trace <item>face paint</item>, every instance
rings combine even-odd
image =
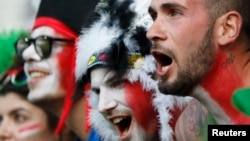
[[[212,101],[214,101],[219,104],[218,105],[228,117],[233,123],[238,124],[246,123],[250,123],[250,118],[239,111],[235,108],[231,102],[234,91],[239,88],[243,87],[243,84],[238,74],[237,73],[236,69],[232,62],[232,57],[221,51],[219,51],[216,55],[216,61],[212,69],[203,80],[201,84],[201,85],[204,89],[204,93],[206,92],[212,99]],[[220,109],[213,107],[216,105],[209,105],[210,114],[214,109]]]
[[[34,49],[34,45],[31,45],[23,51],[22,55],[25,61],[24,69],[28,77],[28,83],[30,90],[28,97],[29,100],[34,101],[39,101],[45,99],[58,99],[64,97],[69,81],[68,80],[71,73],[71,69],[69,69],[71,66],[71,62],[73,55],[74,48],[72,44],[63,43],[59,42],[54,42],[52,46],[52,50],[49,57],[45,59],[40,58]],[[58,37],[59,39],[59,34],[53,29],[49,27],[39,27],[32,32],[32,38],[35,38],[39,36],[44,35],[51,37]],[[27,61],[31,59],[33,61]],[[43,88],[46,87],[46,89]]]
[[[24,127],[18,130],[18,132],[20,136],[20,138],[25,138],[30,137],[34,135],[39,133],[41,130],[41,126],[38,122],[38,124],[34,124],[26,127]]]
[[[73,74],[73,69],[69,69],[69,68],[73,68],[72,63],[73,65],[72,61],[76,61],[74,60],[75,54],[75,47],[71,45],[72,46],[67,45],[69,46],[63,48],[61,52],[56,56],[58,61],[58,67],[60,74],[61,81],[60,82],[60,86],[66,90],[70,85],[72,81],[69,79],[72,77],[68,77],[72,74]]]
[[[141,127],[147,132],[152,133],[156,133],[158,126],[158,122],[157,113],[154,109],[153,105],[152,104],[152,95],[150,92],[146,92],[139,83],[132,83],[134,84],[129,83],[125,83],[125,87],[126,99],[128,103],[129,107],[131,107],[134,116]]]

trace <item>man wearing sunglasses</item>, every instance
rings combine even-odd
[[[75,65],[71,63],[74,62],[75,46],[75,41],[79,34],[82,27],[86,26],[88,18],[98,1],[99,0],[53,0],[55,1],[47,0],[42,0],[38,12],[31,34],[31,38],[23,38],[18,40],[15,44],[17,53],[22,56],[25,61],[24,69],[28,76],[28,83],[30,90],[28,97],[29,100],[35,102],[56,115],[61,118],[56,131],[57,135],[63,127],[64,122],[67,118],[66,124],[70,128],[82,139],[86,140],[88,136],[88,132],[85,121],[85,106],[84,98],[80,98],[74,101],[71,99],[74,89],[72,85],[74,81],[73,69]]]

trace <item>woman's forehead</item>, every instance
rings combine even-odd
[[[33,38],[35,38],[42,35],[54,37],[62,37],[64,36],[53,28],[49,26],[41,26],[36,28],[32,31],[31,36]]]

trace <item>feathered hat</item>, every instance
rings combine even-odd
[[[99,0],[41,0],[35,21],[33,26],[33,30],[37,28],[38,27],[45,26],[49,26],[53,28],[58,32],[70,38],[72,38],[77,39],[83,26],[88,25],[90,14],[91,16],[93,12],[95,7]],[[74,83],[74,77],[73,72],[71,72],[72,76],[68,76],[68,85],[66,97],[64,103],[63,109],[58,126],[55,132],[56,135],[58,135],[63,127],[64,124],[72,105],[74,101],[73,102],[72,96],[74,92],[74,86],[69,85]],[[74,71],[75,64],[74,60],[75,58],[75,54],[71,54],[70,58],[66,58],[64,59],[70,60],[70,65],[66,67],[71,71]]]
[[[150,52],[151,42],[146,37],[146,31],[152,22],[151,18],[148,14],[148,7],[150,3],[150,0],[108,0],[107,2],[99,3],[96,8],[96,21],[88,28],[84,28],[80,37],[77,47],[76,62],[75,75],[78,85],[80,85],[88,83],[88,72],[95,67],[100,66],[104,66],[116,72],[117,77],[126,76],[131,83],[139,81],[142,85],[144,90],[151,92],[153,91],[153,105],[159,113],[159,121],[161,125],[160,128],[159,135],[162,141],[169,141],[173,139],[172,136],[173,131],[169,124],[168,124],[173,116],[169,112],[174,109],[174,104],[179,104],[178,106],[182,107],[186,102],[190,100],[189,98],[179,98],[172,96],[167,96],[160,93],[158,89],[157,81],[153,80],[152,78],[156,68],[155,62]],[[94,94],[90,94],[90,103],[92,107],[90,114],[90,122],[104,141],[118,140],[118,137],[114,131],[109,128],[110,126],[99,112],[97,108],[98,103],[98,99]]]

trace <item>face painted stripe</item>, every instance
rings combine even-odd
[[[41,125],[39,124],[36,124],[29,126],[19,129],[18,133],[19,133],[22,138],[29,136],[30,136],[39,132],[41,128]]]
[[[40,124],[36,124],[29,126],[19,129],[19,133],[20,133],[27,130],[31,130],[35,129],[40,128]]]

